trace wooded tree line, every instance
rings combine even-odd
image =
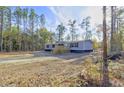
[[[58,36],[58,40],[56,41],[64,41],[62,40],[69,41],[73,41],[71,42],[76,41],[80,39],[78,38],[80,35],[81,34],[77,33],[79,31],[78,27],[79,27],[83,30],[81,31],[86,33],[82,34],[82,38],[83,40],[87,40],[92,39],[92,33],[90,27],[90,16],[88,16],[82,19],[80,24],[76,22],[78,21],[74,20],[68,20],[68,24],[63,25],[63,23],[62,23],[58,25],[56,31],[57,29]],[[65,38],[64,37],[65,31],[66,33],[68,29],[69,31],[68,35],[67,33],[65,34],[67,34]]]
[[[117,52],[119,53],[122,49],[123,51],[124,45],[124,7],[110,6],[112,7],[106,7],[106,24],[107,36],[108,52],[114,54],[114,52],[117,53]],[[103,24],[99,24],[97,27],[97,36],[99,40],[102,36],[103,37],[102,35],[101,37],[101,33],[103,33]]]
[[[124,48],[124,9],[123,7],[111,6],[112,7],[107,7],[106,12],[107,10],[106,17],[106,27],[107,33],[106,31],[107,35],[107,49],[108,47],[107,52],[110,54],[117,54],[117,53],[119,54]],[[102,40],[103,38],[102,33],[103,35],[103,27],[104,27],[102,23],[97,25],[97,26],[93,28],[96,28],[95,34],[97,35],[97,38],[98,39],[92,37],[93,35],[93,30],[94,29],[90,28],[91,23],[90,25],[90,16],[87,17],[82,19],[81,23],[79,25],[76,20],[69,20],[67,26],[69,26],[70,33],[68,33],[70,34],[66,36],[67,40],[75,41],[78,40],[79,34],[77,34],[78,28],[77,30],[76,25],[77,23],[79,27],[84,31],[86,31],[84,32],[86,33],[81,35],[84,36],[84,40],[88,40],[89,39],[93,40],[94,44],[94,48],[98,48],[101,47],[102,49],[103,44]],[[65,33],[66,28],[65,27],[63,24],[59,24],[57,28],[59,36],[59,41],[62,41],[63,39],[63,37]],[[99,43],[98,40],[96,40],[99,39]],[[102,9],[101,10],[102,12]]]
[[[45,26],[46,21],[45,16],[44,14],[39,15],[34,11],[36,10],[32,9],[17,7],[12,11],[11,7],[8,7],[0,6],[0,51],[33,51],[40,50],[44,48],[45,43],[50,43],[57,41],[64,41],[62,40],[74,41],[78,40],[77,28],[76,27],[77,21],[75,20],[69,20],[67,25],[69,28],[70,33],[64,37],[64,34],[68,34],[66,32],[67,29],[66,26],[62,23],[59,24],[56,28],[56,33],[55,33],[48,31],[46,27]],[[104,12],[103,13],[103,23],[102,23],[96,27],[101,29],[96,31],[99,40],[102,36],[103,42],[101,40],[103,51],[103,82],[103,86],[109,86],[109,82],[108,67],[109,65],[107,59],[108,61],[108,55],[120,54],[121,50],[122,52],[124,48],[124,8],[122,7],[113,6],[109,7],[103,6],[103,11],[102,9],[100,10]],[[90,17],[85,17],[87,18],[83,18],[82,22],[79,24],[77,25],[80,26],[84,31],[85,29],[86,33],[85,35],[83,34],[85,40],[90,39],[92,39],[92,32],[90,28]],[[111,19],[109,23],[108,21],[108,17]],[[103,36],[100,35],[103,34]],[[97,42],[96,39],[95,42]]]
[[[60,23],[56,28],[56,29],[55,33],[50,31],[45,27],[46,19],[44,14],[38,15],[33,8],[29,10],[28,8],[15,7],[13,10],[12,7],[8,7],[0,6],[0,51],[29,51],[40,50],[44,48],[44,44],[46,43],[50,43],[58,41],[58,42],[63,41],[74,41],[78,40],[79,34],[77,34],[77,30],[76,25],[77,24],[76,20],[69,20],[65,27],[64,23]],[[83,19],[81,24],[78,25],[81,27],[81,28],[86,30],[86,31],[85,39],[91,39],[91,30],[89,30],[90,24],[90,17],[87,17]],[[69,28],[70,33],[69,33],[64,37],[66,30]],[[66,27],[67,25],[68,27],[67,29]],[[83,34],[82,36],[84,36]]]
[[[124,8],[122,7],[119,8],[115,6],[112,6],[111,9],[111,38],[110,43],[111,47],[110,50],[111,48],[111,53],[118,53],[123,50],[124,38]]]
[[[53,41],[52,36],[55,34],[49,31],[45,28],[45,18],[44,14],[39,15],[37,14],[36,13],[34,9],[23,8],[23,9],[20,7],[14,7],[16,8],[12,11],[11,7],[8,7],[0,6],[0,51],[28,51],[39,50],[43,48],[45,43]]]
[[[10,7],[8,7],[0,6],[0,51],[27,51],[40,50],[44,48],[44,44],[46,43],[50,43],[58,41],[75,41],[79,39],[78,37],[79,37],[77,26],[79,26],[82,30],[82,32],[85,31],[85,34],[82,34],[83,39],[87,40],[88,39],[94,39],[92,38],[93,34],[92,31],[90,27],[90,16],[86,17],[82,19],[81,23],[77,23],[77,21],[75,20],[68,20],[68,24],[62,23],[59,24],[56,28],[55,32],[48,31],[48,30],[45,26],[46,22],[46,19],[44,14],[38,15],[35,11],[34,9],[30,9],[26,8],[16,7],[13,9]],[[124,45],[124,24],[123,15],[124,17],[124,11],[123,7],[119,7],[113,6],[110,8],[111,7],[107,7],[107,16],[108,14],[110,18],[111,16],[111,20],[107,26],[107,42],[109,46],[108,47],[110,52],[108,53],[118,52],[122,50],[123,50]],[[102,23],[95,28],[100,28],[98,32],[97,30],[96,33],[99,40],[102,36],[102,27],[103,29]],[[67,33],[66,34],[67,30],[69,30],[69,33]],[[94,42],[97,42],[95,38]]]
[[[109,84],[109,74],[108,65],[109,67],[108,59],[108,55],[111,56],[116,55],[114,56],[121,55],[121,51],[123,50],[124,38],[124,9],[123,7],[119,7],[113,6],[109,7],[103,6],[103,28],[102,26],[103,32],[103,71],[102,69],[103,73],[103,79],[102,86],[109,86],[110,82]],[[110,26],[111,24],[110,29],[110,33],[107,29],[107,16],[108,12],[107,11],[109,8],[111,11],[111,17]],[[109,32],[110,36],[108,34]],[[109,47],[108,45],[109,43]]]

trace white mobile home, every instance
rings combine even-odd
[[[70,51],[73,52],[81,53],[82,52],[92,52],[93,50],[93,42],[90,40],[83,40],[85,41],[81,41],[71,42],[70,45]]]
[[[45,44],[45,51],[51,51],[57,46],[63,46],[67,48],[71,47],[70,46],[70,44],[66,42],[58,42],[60,43],[56,42],[58,43],[49,44],[51,43]]]
[[[55,48],[55,44],[45,44],[45,51],[51,51]]]
[[[54,44],[46,44],[45,46],[45,50],[48,51],[52,51],[55,47],[56,46],[63,45],[61,46],[67,47],[70,51],[71,52],[79,53],[86,52],[92,52],[93,50],[93,42],[90,40],[83,40],[85,41],[81,41],[67,42],[61,42]]]

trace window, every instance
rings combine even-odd
[[[52,48],[55,48],[55,45],[53,43]]]
[[[46,45],[47,48],[49,48],[49,45]]]
[[[78,47],[78,43],[75,43],[75,47]]]
[[[72,43],[71,42],[70,47],[78,47],[78,43]]]
[[[58,46],[64,46],[64,44],[58,44]]]

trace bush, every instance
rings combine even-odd
[[[53,54],[60,54],[67,53],[69,50],[63,46],[56,46],[53,50]]]
[[[94,64],[93,64],[91,59],[87,58],[89,59],[85,59],[83,65],[83,69],[80,74],[79,76],[81,80],[82,78],[82,82],[81,86],[100,86],[100,76],[101,78],[100,73],[98,70],[98,67]]]

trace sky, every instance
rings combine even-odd
[[[81,29],[78,25],[79,24],[80,24],[84,17],[85,19],[88,15],[89,16],[91,17],[90,21],[91,25],[91,28],[89,29],[94,30],[96,26],[96,25],[101,24],[102,24],[102,7],[97,7],[93,6],[87,7],[89,6],[26,6],[26,7],[30,9],[31,8],[33,8],[37,14],[42,15],[40,14],[44,14],[46,19],[46,28],[47,26],[48,30],[55,31],[56,28],[58,24],[63,23],[68,29],[67,23],[68,25],[68,21],[71,19],[72,20],[76,20],[77,22],[77,33],[81,34],[80,35],[84,33],[85,31]],[[94,37],[95,35],[94,31],[92,31],[92,32],[94,33]],[[24,7],[24,6],[22,7],[23,9]],[[15,8],[14,6],[13,9]],[[80,37],[81,39],[81,36]]]

